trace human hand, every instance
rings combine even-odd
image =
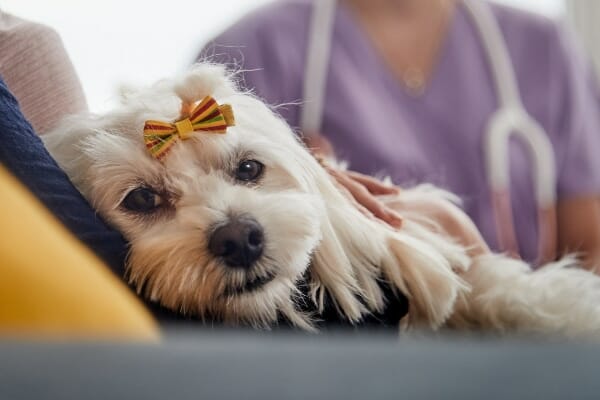
[[[489,253],[491,251],[474,223],[460,207],[444,199],[427,197],[416,199],[409,196],[402,196],[400,188],[386,185],[377,179],[356,172],[339,170],[326,166],[326,169],[349,194],[355,202],[357,206],[365,215],[377,218],[396,228],[401,228],[403,219],[398,210],[402,213],[411,214],[417,213],[430,219],[436,223],[437,228],[444,234],[454,238],[462,245],[466,247],[468,253],[472,256],[476,256]],[[394,203],[394,208],[389,207],[375,196],[380,195],[399,195]]]
[[[311,134],[302,136],[301,138],[303,142],[310,152],[317,157],[331,158],[335,157],[335,153],[332,145],[330,141],[319,133],[314,133],[316,134]]]
[[[372,177],[355,172],[336,169],[327,165],[323,165],[328,172],[351,198],[359,210],[368,217],[374,217],[383,221],[393,227],[399,229],[402,225],[402,218],[400,214],[388,207],[380,200],[375,196],[384,195],[396,195],[400,193],[400,189],[396,187],[386,185],[382,182]]]
[[[454,238],[461,244],[467,248],[468,253],[472,256],[476,256],[490,252],[489,248],[475,225],[462,209],[447,200],[435,197],[425,196],[403,196],[399,187],[386,185],[382,182],[372,177],[355,172],[337,169],[320,160],[323,166],[362,213],[371,218],[377,218],[398,229],[402,226],[403,218],[399,212],[406,212],[407,215],[416,214],[423,216],[434,222],[437,230],[444,234]],[[393,203],[394,209],[387,205],[375,196],[398,195]]]

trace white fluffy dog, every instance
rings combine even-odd
[[[569,336],[600,333],[600,279],[585,270],[567,267],[573,260],[557,262],[532,273],[526,264],[497,254],[473,258],[450,238],[437,234],[429,221],[418,215],[404,214],[405,222],[399,231],[364,216],[338,188],[330,176],[298,141],[288,126],[257,98],[239,91],[222,67],[201,64],[177,82],[162,82],[127,99],[119,110],[100,117],[81,116],[70,118],[44,138],[47,147],[74,183],[106,220],[118,228],[131,243],[127,278],[143,295],[183,314],[264,328],[277,323],[282,317],[297,327],[313,331],[329,302],[342,319],[354,324],[373,314],[382,313],[395,296],[408,298],[409,310],[401,325],[408,327],[479,329],[497,331],[557,333]],[[144,128],[147,120],[180,121],[181,104],[197,102],[210,94],[220,104],[230,104],[237,121],[221,135],[201,130],[175,142],[165,157],[153,157],[144,142]],[[417,199],[444,194],[432,188],[420,188],[403,191],[400,197]],[[399,198],[384,199],[393,207]]]

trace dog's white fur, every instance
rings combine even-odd
[[[465,249],[436,231],[422,215],[408,213],[403,227],[397,231],[360,213],[292,133],[289,127],[256,97],[240,92],[221,66],[199,65],[179,81],[165,81],[126,99],[119,110],[100,117],[82,116],[71,117],[44,138],[47,147],[72,180],[104,218],[121,230],[132,246],[128,260],[128,279],[141,293],[167,307],[190,315],[218,317],[229,323],[266,327],[277,321],[278,312],[303,329],[313,329],[312,317],[295,309],[300,295],[295,285],[308,270],[311,300],[322,310],[325,294],[330,295],[341,315],[356,323],[368,313],[382,310],[386,302],[377,281],[383,279],[410,298],[410,309],[404,325],[436,329],[443,326],[465,329],[526,332],[548,332],[571,335],[600,333],[600,279],[588,272],[568,266],[575,262],[569,258],[531,273],[527,264],[498,255],[469,258]],[[162,163],[149,156],[142,139],[142,128],[147,119],[173,121],[179,117],[181,101],[192,102],[211,94],[220,103],[231,103],[237,122],[225,135],[198,133],[191,140],[178,142]],[[248,213],[265,228],[266,250],[256,267],[248,272],[228,268],[206,250],[210,233],[231,216]],[[163,197],[163,208],[151,215],[139,215],[126,211],[120,203],[132,189],[142,186],[151,187]],[[265,164],[264,176],[254,185],[241,184],[231,177],[238,162],[253,158]],[[226,290],[272,272],[277,278],[252,293],[232,294]],[[403,191],[401,195],[417,201],[447,195],[429,186]],[[393,208],[399,199],[385,198]]]

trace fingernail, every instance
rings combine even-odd
[[[403,218],[399,214],[394,211],[387,211],[388,220],[390,225],[398,229],[402,227],[403,222]]]

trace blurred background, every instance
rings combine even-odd
[[[86,94],[90,109],[95,112],[102,112],[114,104],[119,86],[123,84],[147,84],[171,75],[184,69],[192,63],[202,45],[244,14],[273,0],[220,0],[216,2],[203,0],[195,1],[172,0],[167,3],[130,0],[80,1],[76,0],[1,0],[0,8],[9,13],[49,25],[59,32],[78,73]],[[531,10],[558,19],[564,18],[566,7],[563,0],[497,0],[497,2]]]

